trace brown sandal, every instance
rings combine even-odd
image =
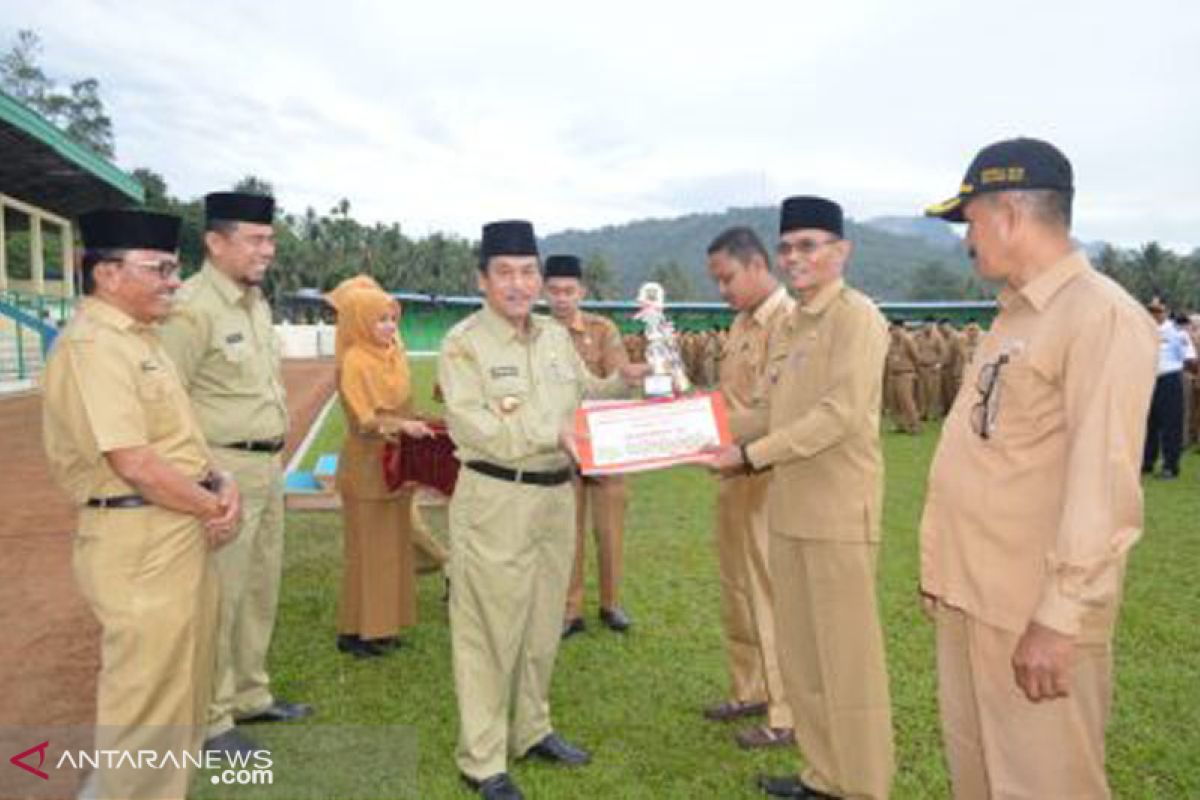
[[[767,712],[767,703],[763,702],[757,703],[745,703],[737,701],[727,701],[705,708],[703,714],[705,718],[713,721],[726,722],[753,716],[760,716]]]
[[[757,749],[789,746],[796,743],[793,728],[776,728],[765,724],[738,732],[735,736],[738,745],[744,749]]]

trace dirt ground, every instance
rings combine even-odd
[[[41,395],[31,393],[13,397],[0,397],[0,451],[4,458],[0,476],[0,726],[89,724],[95,713],[95,678],[99,666],[98,625],[76,589],[71,572],[71,539],[75,512],[51,480],[41,449]],[[292,424],[284,460],[291,456],[334,388],[333,360],[297,360],[284,363],[284,375]]]

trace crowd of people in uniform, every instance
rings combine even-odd
[[[927,322],[911,333],[843,279],[852,250],[838,202],[802,194],[781,203],[775,262],[750,228],[724,230],[707,248],[708,273],[736,315],[728,331],[682,334],[680,352],[694,383],[723,393],[733,442],[706,452],[715,487],[714,529],[729,690],[696,713],[711,722],[757,721],[734,736],[741,748],[795,747],[804,768],[756,780],[767,796],[887,798],[896,771],[893,714],[876,588],[884,482],[881,434],[884,405],[901,432],[944,417],[920,525],[920,604],[936,631],[937,694],[946,760],[954,797],[1108,797],[1104,735],[1112,700],[1112,642],[1127,554],[1142,532],[1141,472],[1152,395],[1173,370],[1181,344],[1115,283],[1098,273],[1069,237],[1074,183],[1070,161],[1050,143],[1024,138],[994,143],[976,154],[956,195],[926,213],[967,226],[966,241],[980,276],[1004,285],[990,330]],[[281,444],[287,428],[277,343],[259,286],[273,256],[271,198],[218,192],[207,198],[206,262],[195,277],[179,283],[178,219],[143,211],[102,211],[82,216],[84,298],[46,365],[44,429],[51,469],[80,508],[74,571],[103,628],[96,745],[114,749],[201,749],[229,757],[258,750],[242,725],[301,719],[314,709],[274,696],[266,668],[282,562]],[[528,757],[581,768],[593,755],[561,734],[551,715],[549,689],[560,642],[585,630],[583,571],[590,528],[600,571],[599,619],[619,635],[634,624],[619,602],[627,486],[622,476],[581,477],[573,415],[586,398],[637,397],[648,373],[641,340],[580,309],[585,291],[578,257],[540,257],[532,223],[508,219],[483,226],[478,279],[484,305],[447,333],[438,356],[437,385],[461,469],[449,506],[449,549],[434,556],[446,571],[459,736],[453,759],[465,784],[484,798],[521,798],[509,765]],[[399,304],[372,279],[359,275],[327,297],[337,312],[337,388],[348,426],[337,478],[342,503],[344,561],[335,646],[360,658],[384,655],[416,620],[414,543],[422,538],[409,489],[386,486],[379,471],[385,443],[435,434],[413,411],[407,356],[397,336]],[[173,771],[104,770],[93,773],[84,797],[185,797],[189,769]],[[544,296],[551,314],[532,313]]]

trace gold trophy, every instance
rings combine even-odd
[[[641,286],[637,295],[637,301],[641,307],[634,317],[643,323],[646,341],[645,356],[650,372],[644,379],[644,389],[646,397],[672,397],[689,392],[692,387],[685,371],[678,347],[674,327],[664,314],[665,293],[661,284],[649,282]]]

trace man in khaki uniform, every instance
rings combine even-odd
[[[44,378],[44,445],[52,474],[80,510],[74,557],[75,579],[102,628],[100,674],[98,679],[95,748],[100,750],[172,752],[177,761],[200,744],[209,693],[218,597],[210,569],[210,551],[233,539],[241,511],[237,488],[228,474],[215,472],[211,457],[171,363],[159,344],[153,328],[168,312],[179,281],[178,218],[138,211],[100,211],[82,216],[84,298],[47,360]],[[123,769],[94,772],[80,796],[107,798],[184,798],[191,770],[183,769]]]
[[[895,769],[888,683],[875,589],[883,489],[883,465],[879,437],[882,380],[888,343],[887,323],[869,298],[843,284],[842,275],[852,247],[843,237],[843,215],[839,205],[821,197],[788,197],[781,210],[779,260],[800,300],[767,354],[768,422],[765,435],[747,444],[720,449],[713,460],[717,469],[773,470],[768,496],[769,556],[774,592],[778,655],[799,748],[806,765],[801,776],[761,777],[758,785],[771,796],[810,798],[840,797],[885,798]]]
[[[238,723],[284,721],[308,715],[312,707],[275,698],[270,689],[266,660],[274,625],[283,555],[283,468],[281,454],[289,420],[281,375],[279,345],[260,286],[274,256],[273,198],[232,192],[209,194],[205,200],[207,225],[204,237],[207,257],[200,271],[183,285],[178,306],[162,328],[162,339],[190,397],[200,424],[219,464],[233,474],[245,498],[243,526],[238,542],[220,552],[215,561],[222,593],[213,697],[209,712],[207,749],[235,753],[255,746],[233,726]]]
[[[718,487],[715,534],[721,592],[721,616],[731,682],[728,698],[704,710],[705,717],[720,722],[767,714],[766,724],[738,732],[735,739],[744,749],[794,745],[792,713],[785,697],[775,644],[774,596],[768,561],[767,493],[771,478],[769,472],[721,475]],[[765,433],[767,397],[766,360],[770,342],[793,311],[795,303],[771,273],[766,248],[751,228],[734,226],[716,237],[707,248],[708,268],[722,298],[737,312],[721,363],[719,386],[727,405],[733,438],[742,444]]]
[[[890,325],[890,338],[885,370],[885,405],[898,431],[910,434],[919,434],[921,430],[920,415],[916,403],[917,371],[919,360],[915,345],[901,322],[893,321]]]
[[[508,758],[532,755],[566,765],[586,765],[591,756],[563,740],[551,726],[549,705],[551,675],[561,636],[562,613],[574,558],[575,530],[572,452],[573,416],[584,395],[620,393],[627,381],[644,375],[647,368],[626,366],[605,380],[592,376],[578,355],[565,328],[551,319],[530,314],[542,285],[533,227],[525,221],[503,221],[484,225],[479,280],[485,306],[452,328],[442,343],[437,376],[446,402],[446,419],[462,467],[450,506],[450,617],[454,675],[461,727],[455,759],[466,783],[484,798],[522,798],[507,772]]]
[[[576,545],[574,566],[568,591],[562,634],[564,638],[585,630],[582,612],[584,600],[585,545],[590,510],[596,546],[600,588],[600,621],[613,631],[625,632],[632,623],[620,604],[620,586],[623,570],[623,536],[628,499],[626,482],[623,476],[577,476],[574,481],[576,504]],[[545,292],[552,316],[567,329],[577,352],[589,371],[598,378],[607,378],[629,362],[616,325],[605,317],[581,311],[579,306],[587,292],[579,259],[569,255],[550,255],[545,262]]]
[[[942,406],[942,366],[945,356],[944,344],[932,320],[927,320],[914,337],[914,342],[918,356],[918,402],[923,421],[934,421],[942,417],[944,410]]]
[[[938,324],[938,330],[943,341],[944,349],[944,359],[942,365],[942,387],[941,407],[944,413],[950,409],[961,385],[965,362],[965,353],[962,334],[956,330],[948,319],[941,319]]]
[[[1117,617],[1127,552],[1142,533],[1141,444],[1156,369],[1158,338],[1151,318],[1120,286],[1094,270],[1069,237],[1074,178],[1069,161],[1049,143],[1022,137],[985,147],[970,164],[958,195],[926,213],[969,225],[966,240],[980,276],[1003,283],[998,314],[966,376],[967,384],[947,419],[933,463],[921,530],[921,585],[925,607],[936,623],[938,690],[944,744],[955,798],[1108,798],[1104,734],[1112,698],[1112,634]]]

